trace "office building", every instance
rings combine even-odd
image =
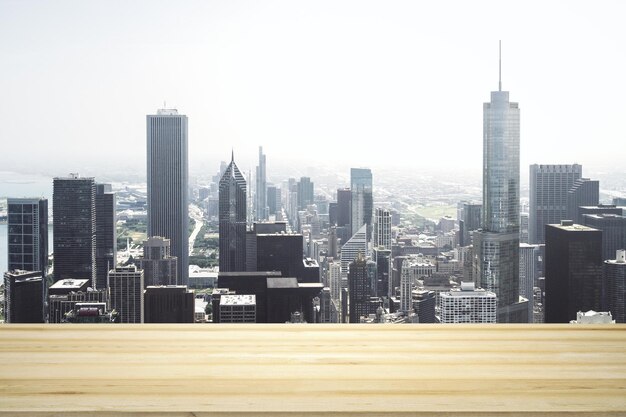
[[[254,205],[255,211],[255,219],[258,221],[267,220],[269,212],[267,191],[266,170],[266,156],[263,152],[262,147],[259,147],[259,160],[258,165],[256,168],[256,184]]]
[[[413,281],[412,276],[410,272],[409,262],[406,261],[402,262],[400,284],[400,310],[404,312],[408,313],[412,311],[412,287]]]
[[[360,317],[369,315],[369,301],[371,296],[370,285],[368,277],[367,262],[362,253],[358,253],[356,259],[349,264],[348,279],[349,311],[349,319],[350,323],[360,323]]]
[[[44,279],[40,271],[34,272],[19,270],[11,270],[4,273],[4,309],[5,321],[8,323],[43,323],[45,315],[44,308]]]
[[[147,286],[144,292],[144,323],[194,323],[195,303],[194,292],[183,286],[169,285],[171,286]]]
[[[40,275],[46,276],[48,267],[48,200],[41,198],[7,198],[8,210],[8,271],[18,270],[27,271],[40,271]]]
[[[520,186],[519,176],[520,156],[520,110],[517,103],[509,102],[509,92],[502,90],[499,81],[499,90],[491,93],[491,102],[483,105],[483,210],[482,231],[474,232],[474,248],[476,252],[476,279],[481,288],[496,294],[499,308],[498,322],[511,322],[516,320],[511,310],[519,301],[519,208]]]
[[[360,253],[367,257],[367,250],[366,226],[365,224],[361,226],[358,232],[353,235],[342,247],[340,256],[342,273],[342,288],[347,288],[347,283],[348,265],[356,258],[358,253]]]
[[[412,307],[418,317],[418,323],[438,323],[435,312],[436,310],[436,294],[434,291],[424,290],[412,291]]]
[[[586,178],[580,178],[573,184],[567,195],[567,220],[571,220],[576,224],[582,224],[582,215],[580,212],[579,207],[584,206],[595,206],[599,204],[599,181]]]
[[[50,287],[48,301],[48,323],[62,323],[67,321],[67,315],[70,311],[75,310],[78,303],[104,303],[107,307],[108,312],[110,303],[108,289],[95,290],[87,286],[89,280],[75,280],[68,279],[58,281]]]
[[[327,272],[328,276],[328,280],[331,294],[331,299],[338,302],[340,301],[342,284],[341,271],[341,262],[337,261],[329,261]]]
[[[291,322],[293,313],[298,313],[303,323],[315,323],[315,314],[314,299],[320,296],[323,289],[323,284],[319,283],[299,283],[296,278],[288,277],[282,277],[276,278],[270,277],[266,279],[267,297],[266,305],[267,307],[267,323],[280,323]]]
[[[64,322],[70,323],[81,324],[119,323],[119,314],[115,311],[107,311],[107,307],[106,303],[91,302],[81,303],[77,302],[72,310],[66,313]]]
[[[243,295],[231,294],[226,295],[222,295],[220,299],[219,310],[220,323],[256,323],[256,296],[248,294]]]
[[[474,231],[481,228],[482,204],[464,202],[460,204],[459,217],[458,221],[459,223],[459,246],[468,246],[472,244],[471,235]]]
[[[219,190],[219,272],[233,272],[246,270],[246,239],[247,217],[247,186],[246,181],[234,161],[234,152],[231,161],[220,180]]]
[[[602,232],[596,229],[575,224],[567,219],[558,224],[546,226],[545,263],[545,323],[568,323],[575,318],[578,311],[602,311]]]
[[[115,267],[117,258],[116,208],[116,195],[112,191],[110,184],[96,184],[95,208],[96,210],[96,288],[102,289],[107,287],[107,274],[109,270]]]
[[[54,178],[53,185],[53,242],[54,264],[54,280],[69,279],[89,279],[92,287],[96,287],[96,207],[95,203],[96,189],[94,178],[81,177],[77,174],[70,174],[70,176],[62,178]]]
[[[391,214],[389,210],[381,208],[376,208],[375,213],[375,218],[373,238],[373,247],[383,247],[386,249],[391,249],[392,240],[391,225]]]
[[[534,297],[534,289],[536,285],[538,265],[537,265],[540,254],[540,250],[539,245],[533,245],[522,243],[520,243],[520,247],[519,278],[520,282],[519,287],[520,294],[519,295],[529,300],[528,307],[528,323],[533,323],[534,319],[533,312],[534,303],[532,301]]]
[[[111,309],[116,310],[119,314],[121,323],[144,323],[144,273],[134,265],[128,266],[119,266],[114,269],[110,270],[108,279],[109,283]]]
[[[602,260],[612,259],[617,250],[626,248],[626,217],[615,214],[583,214],[583,225],[585,225],[602,231]]]
[[[567,219],[568,211],[568,194],[575,182],[582,177],[582,166],[578,164],[566,165],[544,165],[532,164],[530,168],[530,186],[529,191],[530,195],[529,214],[529,241],[532,245],[545,243],[544,230],[546,224],[557,224],[562,220]]]
[[[351,229],[351,214],[352,196],[351,191],[349,188],[337,189],[337,221],[336,225],[339,227],[347,227]]]
[[[171,251],[170,240],[159,236],[152,236],[143,242],[143,257],[137,261],[139,268],[144,271],[144,282],[146,286],[178,285],[177,266],[178,259],[171,255]]]
[[[497,298],[495,293],[479,288],[475,288],[474,283],[470,282],[462,282],[460,288],[454,288],[449,291],[440,294],[441,319],[441,323],[496,323]]]
[[[267,199],[268,215],[274,215],[281,211],[282,206],[281,201],[281,189],[276,187],[275,185],[268,184],[266,189],[267,191]]]
[[[313,204],[314,200],[314,184],[309,177],[301,177],[299,182],[297,184],[297,202],[298,210],[306,210],[308,205]]]
[[[626,250],[622,249],[616,251],[615,259],[604,260],[604,281],[606,292],[606,309],[610,312],[617,323],[626,323]]]
[[[373,295],[379,297],[385,297],[389,296],[388,289],[391,276],[392,264],[391,249],[380,248],[374,248],[372,252],[372,258],[376,265],[376,289]]]
[[[189,245],[188,191],[189,187],[188,176],[188,123],[187,116],[178,114],[176,109],[159,109],[156,115],[147,115],[147,186],[148,214],[147,237],[160,236],[171,240],[171,254],[177,258],[177,273],[179,284],[187,286]]]
[[[353,235],[359,232],[361,226],[366,225],[366,235],[368,243],[371,239],[372,231],[373,201],[373,187],[372,174],[370,169],[358,168],[351,168],[351,234]]]

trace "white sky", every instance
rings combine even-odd
[[[255,166],[259,144],[268,156],[268,176],[273,162],[287,157],[313,165],[323,162],[372,167],[395,164],[427,168],[445,165],[482,169],[482,104],[498,86],[498,39],[503,41],[503,87],[521,107],[522,174],[530,163],[580,163],[584,166],[626,166],[626,2],[622,1],[278,1],[0,1],[0,163],[7,168],[25,166],[20,154],[35,166],[53,165],[67,172],[89,165],[106,166],[112,160],[135,164],[139,172],[145,170],[145,117],[166,103],[188,116],[191,166],[215,173],[217,160],[228,160],[232,146],[241,166]]]

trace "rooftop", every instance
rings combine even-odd
[[[220,299],[220,305],[256,305],[256,296],[254,295],[243,294],[239,295],[230,294],[228,295],[222,295]]]

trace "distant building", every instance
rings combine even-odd
[[[299,182],[297,184],[297,200],[298,210],[305,210],[309,204],[313,204],[314,200],[314,184],[309,177],[301,177]]]
[[[351,212],[352,196],[351,191],[349,188],[337,189],[337,221],[336,225],[339,227],[345,227],[351,231]],[[352,236],[349,232],[350,236],[349,236],[341,242],[344,243]]]
[[[178,285],[177,266],[178,259],[174,256],[171,256],[170,247],[170,240],[159,236],[152,236],[143,242],[143,258],[138,260],[138,267],[144,271],[144,282],[146,286]]]
[[[48,200],[41,198],[7,198],[8,210],[8,271],[18,270],[27,271],[39,271],[45,277],[48,267]]]
[[[462,282],[460,288],[453,289],[448,292],[440,294],[441,316],[441,323],[496,323],[496,309],[497,305],[496,294],[479,288],[474,288],[474,283],[468,282]]]
[[[372,252],[372,258],[376,265],[376,270],[377,274],[376,279],[376,290],[372,295],[379,297],[389,297],[389,282],[391,278],[392,263],[391,254],[391,250],[378,247],[378,248],[375,247]]]
[[[568,323],[575,317],[578,311],[594,310],[598,311],[602,310],[602,232],[589,227],[575,224],[570,221],[562,221],[560,225],[546,225],[545,305],[545,323]]]
[[[87,323],[91,324],[102,323],[119,323],[119,315],[117,311],[107,311],[107,304],[103,302],[99,303],[90,302],[86,303],[79,303],[77,302],[72,310],[66,313],[64,322],[71,323]]]
[[[362,253],[358,253],[356,259],[349,264],[348,280],[349,310],[349,317],[350,323],[360,323],[360,316],[366,316],[370,314],[369,307],[369,301],[371,296],[370,285],[368,277],[367,262]]]
[[[195,303],[194,291],[189,290],[185,286],[147,286],[144,292],[144,323],[194,323]]]
[[[53,185],[53,224],[54,280],[58,281],[62,279],[90,279],[92,288],[96,286],[96,208],[95,203],[96,189],[94,178],[81,177],[77,174],[71,174],[67,178],[54,178]]]
[[[263,152],[262,147],[259,147],[259,162],[256,168],[256,178],[255,201],[254,205],[255,209],[255,220],[267,220],[269,213],[267,190],[266,171],[266,156]],[[275,213],[275,206],[274,211]]]
[[[418,317],[419,323],[438,323],[435,312],[436,310],[436,296],[434,291],[422,290],[412,291],[412,306]]]
[[[5,321],[8,323],[43,323],[45,315],[44,312],[44,286],[42,272],[32,272],[20,270],[12,270],[4,273],[4,307]]]
[[[412,311],[412,278],[410,272],[409,264],[406,260],[402,264],[400,284],[400,310],[408,313]]]
[[[520,243],[520,270],[519,274],[520,284],[520,295],[529,300],[533,300],[535,283],[538,277],[537,276],[539,253],[540,252],[539,245],[533,245],[522,243]],[[534,303],[529,301],[528,305],[528,323],[533,323],[534,319],[533,311]]]
[[[116,266],[117,262],[117,244],[116,221],[116,194],[112,192],[111,184],[96,184],[95,206],[96,214],[96,288],[100,289],[107,288],[107,277],[108,271]]]
[[[177,269],[178,284],[187,285],[188,270],[189,242],[188,191],[189,187],[188,174],[188,121],[187,116],[178,114],[177,109],[159,109],[156,115],[147,115],[146,119],[147,129],[147,182],[148,216],[147,237],[160,236],[170,240],[172,256],[177,258]]]
[[[256,295],[245,295],[223,295],[220,300],[219,308],[220,312],[220,323],[256,323]]]
[[[626,250],[622,249],[616,251],[615,259],[607,260],[604,261],[604,280],[606,288],[607,310],[611,313],[616,322],[621,323],[626,323]]]
[[[472,242],[471,237],[471,233],[481,228],[482,204],[464,202],[461,206],[459,221],[459,229],[460,231],[459,246],[469,246]]]
[[[544,230],[546,224],[555,224],[567,218],[568,211],[567,206],[568,192],[582,175],[582,166],[578,164],[566,165],[544,165],[532,164],[530,169],[529,240],[531,244],[540,244],[545,243]]]
[[[603,260],[612,259],[617,250],[626,248],[626,217],[615,214],[583,214],[583,224],[602,231],[602,256]]]
[[[391,214],[389,210],[381,208],[376,208],[375,213],[375,218],[373,240],[373,247],[383,247],[386,249],[391,249],[392,240],[391,229]]]
[[[577,319],[569,322],[575,324],[613,324],[616,322],[613,318],[610,312],[598,312],[592,310],[585,312],[579,311],[577,314]]]
[[[595,206],[599,204],[599,181],[586,178],[580,178],[574,182],[567,195],[567,220],[571,220],[578,224],[582,224],[582,213],[580,213],[579,207],[584,206]]]
[[[341,247],[341,255],[342,283],[342,288],[347,288],[347,283],[348,265],[356,258],[358,253],[360,253],[367,257],[367,245],[366,226],[365,224]]]
[[[372,173],[370,169],[364,168],[351,168],[351,236],[359,233],[362,226],[366,224],[366,238],[368,242],[371,240],[372,230],[373,202],[373,190]]]
[[[109,292],[108,289],[94,290],[83,285],[77,280],[61,280],[54,284],[55,289],[50,288],[50,294],[48,300],[48,308],[49,312],[48,317],[49,323],[61,323],[67,321],[67,313],[76,309],[77,303],[104,303],[108,312],[110,305],[108,296]],[[88,283],[86,279],[81,282]]]
[[[111,308],[119,312],[121,323],[144,323],[144,273],[134,265],[128,266],[119,266],[109,271],[109,283]]]
[[[246,270],[246,238],[247,216],[247,188],[246,181],[234,161],[234,155],[220,181],[219,189],[219,272],[237,272]]]
[[[267,197],[268,215],[274,215],[281,210],[282,206],[281,201],[281,189],[276,187],[275,185],[269,185],[268,183],[267,190]]]

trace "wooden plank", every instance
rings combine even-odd
[[[577,325],[188,325],[0,325],[0,415],[42,416],[108,416],[117,415],[220,416],[410,416],[559,416],[563,413],[585,416],[626,415],[626,325],[581,326]]]

